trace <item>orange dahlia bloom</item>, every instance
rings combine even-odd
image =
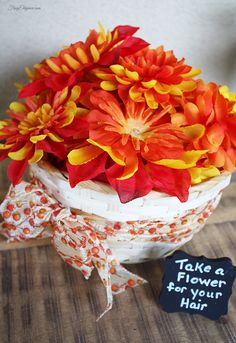
[[[104,80],[101,83],[101,88],[108,91],[112,91],[121,88],[126,89],[131,99],[136,102],[146,102],[150,108],[155,109],[157,108],[159,103],[165,103],[175,96],[179,96],[186,92],[192,91],[196,86],[195,82],[191,77],[198,75],[201,71],[186,65],[184,59],[179,60],[174,56],[173,51],[164,51],[163,47],[161,46],[156,49],[146,48],[139,51],[134,54],[123,57],[121,56],[118,63],[110,66],[110,72],[105,69],[98,68],[92,71],[97,77]]]
[[[170,116],[169,111],[172,106],[168,106],[164,109],[152,110],[144,103],[137,103],[129,99],[120,103],[115,96],[105,91],[100,90],[92,92],[90,99],[92,107],[86,117],[88,123],[89,137],[86,145],[72,150],[68,155],[69,164],[75,166],[87,164],[105,153],[112,160],[116,167],[113,171],[113,175],[117,181],[121,181],[130,179],[138,172],[143,169],[143,163],[152,165],[152,171],[155,165],[182,170],[195,166],[197,161],[206,151],[185,151],[185,146],[189,140],[189,135],[195,133],[196,136],[200,130],[198,124],[185,128],[185,132],[180,128],[170,123]]]
[[[149,45],[143,40],[139,38],[133,37],[133,35],[138,29],[137,27],[127,26],[117,26],[111,31],[105,32],[101,24],[99,33],[92,29],[85,42],[80,41],[73,44],[59,52],[57,56],[51,57],[34,66],[34,70],[31,72],[28,68],[27,71],[28,75],[33,82],[25,86],[20,93],[20,97],[30,96],[38,93],[46,89],[52,89],[56,91],[75,84],[87,73],[95,66],[106,66],[117,62],[119,57],[122,56],[133,53]],[[89,79],[88,74],[83,78],[81,86],[86,86]]]
[[[199,80],[197,83],[197,88],[188,98],[184,100],[182,110],[178,108],[176,113],[172,114],[171,119],[172,123],[179,126],[188,125],[199,123],[205,126],[205,130],[201,135],[201,136],[191,142],[190,148],[195,149],[206,149],[207,151],[206,158],[203,166],[204,170],[203,171],[207,173],[211,170],[211,176],[219,174],[218,168],[232,172],[234,170],[236,163],[236,95],[228,91],[227,87],[221,87],[213,83],[207,84]],[[199,173],[199,170],[194,170],[194,173]],[[198,181],[199,182],[203,181],[200,177]]]
[[[85,127],[83,120],[77,116],[78,110],[76,103],[80,95],[80,88],[76,85],[70,92],[67,88],[60,92],[57,92],[54,96],[50,93],[25,99],[25,102],[14,102],[10,104],[10,108],[7,112],[12,119],[9,119],[0,121],[0,140],[6,141],[0,145],[0,159],[10,157],[12,161],[9,166],[8,173],[9,177],[13,184],[17,183],[21,177],[28,163],[36,163],[41,160],[45,152],[51,153],[61,159],[66,157],[65,139],[70,136],[83,126]]]

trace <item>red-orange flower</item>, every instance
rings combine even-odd
[[[45,152],[50,153],[61,159],[66,157],[66,150],[64,140],[74,134],[76,134],[78,129],[86,128],[86,124],[77,114],[79,110],[75,104],[80,95],[80,88],[76,85],[70,92],[67,88],[60,92],[57,92],[53,97],[51,93],[36,97],[26,98],[25,102],[15,102],[11,103],[8,113],[11,119],[0,121],[0,139],[5,141],[0,147],[0,159],[10,157],[12,161],[9,166],[8,173],[9,177],[13,184],[17,183],[21,177],[28,163],[36,163],[41,160]]]
[[[196,165],[197,161],[205,151],[184,151],[185,143],[188,142],[188,136],[179,128],[170,123],[170,116],[168,112],[172,106],[168,106],[164,109],[152,110],[144,103],[137,103],[129,99],[121,103],[111,94],[102,90],[92,92],[90,100],[93,107],[85,117],[88,123],[89,137],[86,145],[73,150],[68,154],[68,158],[70,165],[85,165],[92,161],[105,152],[115,163],[116,167],[112,167],[107,173],[108,179],[112,185],[111,179],[112,177],[119,181],[131,179],[136,173],[140,173],[144,169],[142,159],[146,165],[147,163],[183,170]],[[199,125],[191,126],[191,131],[199,131]],[[190,129],[187,126],[186,132]]]
[[[87,83],[91,81],[88,77],[88,71],[97,66],[107,66],[118,61],[119,56],[125,56],[135,52],[149,45],[143,40],[139,38],[133,37],[133,35],[138,29],[137,27],[127,26],[118,26],[106,34],[102,26],[100,24],[100,32],[96,32],[95,30],[91,30],[89,35],[85,42],[79,41],[60,51],[58,55],[44,60],[40,63],[35,65],[32,73],[28,68],[28,75],[33,82],[30,83],[23,88],[20,93],[20,97],[30,96],[38,93],[46,89],[51,89],[55,91],[59,91],[67,86],[73,85],[81,81],[81,87],[88,87]]]
[[[120,58],[118,64],[110,65],[110,71],[105,69],[98,68],[92,71],[97,77],[104,80],[101,83],[101,87],[105,90],[111,91],[120,88],[127,89],[132,100],[138,102],[146,102],[150,108],[155,109],[157,108],[159,103],[164,103],[170,100],[170,97],[179,96],[186,92],[192,91],[196,86],[195,82],[192,78],[200,73],[200,69],[195,69],[185,64],[184,59],[179,60],[174,56],[173,51],[164,51],[163,47],[161,46],[156,49],[146,48],[139,51],[134,54]]]

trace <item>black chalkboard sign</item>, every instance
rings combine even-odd
[[[163,280],[162,290],[160,294],[160,303],[165,311],[170,312],[187,312],[191,314],[199,314],[216,321],[222,315],[227,314],[228,308],[228,301],[232,292],[232,287],[236,274],[236,267],[232,266],[232,261],[228,258],[209,259],[203,256],[198,257],[192,256],[182,251],[178,250],[172,255],[166,258],[165,263],[165,272]]]

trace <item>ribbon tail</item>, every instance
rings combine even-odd
[[[113,302],[113,295],[121,293],[130,288],[133,288],[139,285],[141,285],[148,282],[146,280],[131,272],[122,266],[118,260],[114,258],[112,251],[108,247],[104,241],[99,243],[99,249],[100,253],[99,256],[93,256],[92,260],[106,289],[107,299],[107,304],[105,309],[103,313],[98,317],[96,321],[100,320],[103,316],[106,313],[112,308]]]
[[[60,221],[60,226],[55,220],[53,224],[54,230],[54,234],[52,238],[52,243],[54,247],[59,255],[63,260],[74,268],[79,270],[83,275],[88,280],[94,268],[90,255],[90,247],[87,236],[85,232],[81,230],[79,223],[71,222],[65,219]]]

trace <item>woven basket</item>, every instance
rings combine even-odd
[[[165,257],[191,239],[195,233],[199,231],[205,224],[206,220],[218,204],[222,194],[222,190],[229,184],[231,176],[228,172],[195,186],[191,187],[188,201],[182,204],[177,198],[155,191],[150,192],[147,196],[134,200],[126,204],[121,204],[116,193],[109,185],[96,181],[90,181],[82,182],[72,189],[69,184],[67,175],[62,173],[46,162],[41,162],[40,164],[31,166],[31,176],[43,184],[49,194],[54,196],[57,200],[65,206],[70,208],[86,218],[87,222],[94,227],[99,234],[104,236],[109,246],[118,260],[123,263],[135,263]]]

